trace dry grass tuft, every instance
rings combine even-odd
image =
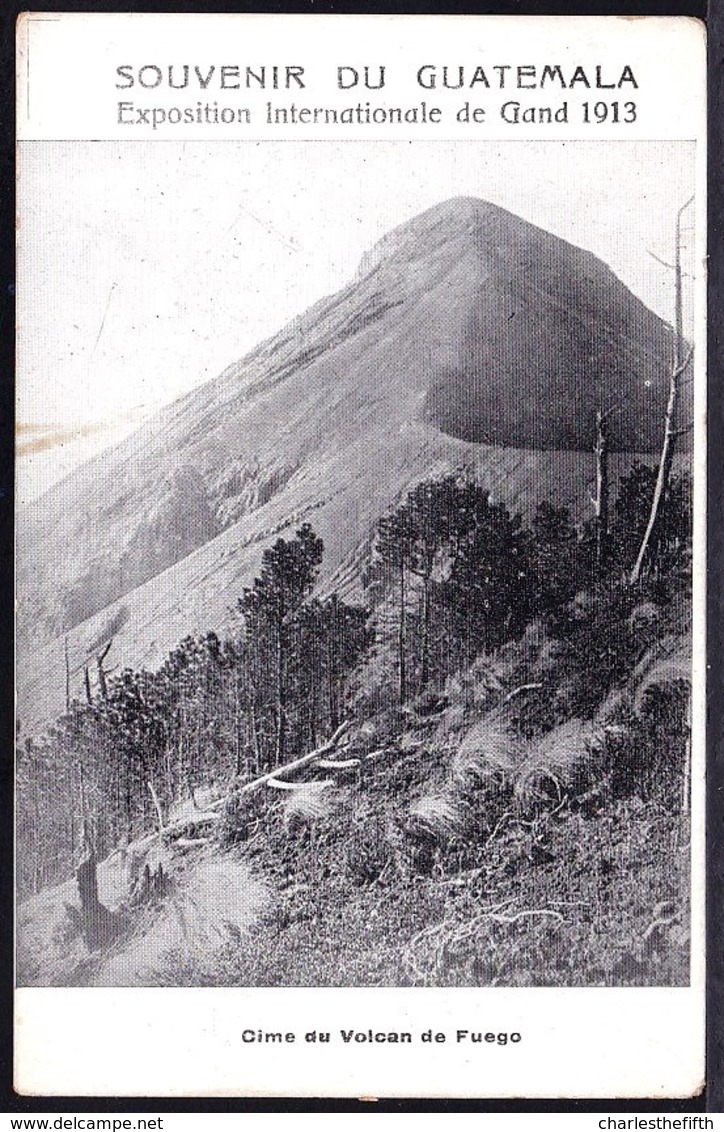
[[[599,707],[594,717],[594,725],[608,729],[612,728],[625,727],[631,717],[632,705],[631,696],[623,689],[614,689],[606,697]]]
[[[629,630],[636,634],[642,634],[656,627],[661,622],[661,610],[659,606],[653,602],[647,601],[636,605],[630,615],[627,622]]]
[[[682,654],[677,654],[669,657],[660,659],[651,664],[637,684],[633,700],[633,710],[638,717],[645,713],[648,695],[655,689],[669,686],[673,684],[684,683],[692,684],[692,665],[690,656]]]
[[[584,793],[602,779],[607,769],[607,739],[606,728],[578,718],[574,718],[554,728],[533,744],[517,775],[514,790],[515,797],[525,811],[555,798],[560,802],[566,795],[570,797]]]
[[[304,783],[294,787],[285,798],[283,809],[284,822],[287,826],[309,824],[332,816],[344,801],[345,792],[335,787],[332,780],[324,780]]]
[[[691,669],[692,663],[690,634],[668,634],[647,650],[632,672],[627,686],[632,693],[637,694],[642,690],[642,684],[649,687],[657,682],[655,671],[671,663],[672,670],[677,670],[681,673],[677,678],[691,681]]]
[[[473,725],[463,738],[452,760],[451,769],[453,782],[458,789],[464,791],[482,790],[487,793],[497,794],[506,791],[511,787],[523,758],[523,749],[520,743],[502,723],[483,720]]]
[[[463,800],[448,790],[441,791],[424,795],[415,801],[410,808],[409,815],[414,825],[431,835],[438,841],[448,841],[465,836],[471,828],[471,816],[469,808]]]

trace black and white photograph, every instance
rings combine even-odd
[[[19,1097],[430,1099],[696,1098],[704,1086],[705,873],[706,243],[705,32],[695,19],[99,13],[30,13],[18,22],[14,1085]]]
[[[21,987],[559,987],[688,987],[691,968],[691,750],[695,316],[695,142],[680,141],[158,142],[29,142],[20,146],[21,260],[18,488],[17,979]]]

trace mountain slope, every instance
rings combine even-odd
[[[577,505],[592,474],[593,423],[597,407],[620,406],[612,418],[612,446],[621,453],[654,452],[658,446],[672,343],[672,331],[630,293],[600,260],[488,203],[461,197],[437,206],[386,236],[362,262],[356,279],[337,294],[316,304],[222,375],[169,406],[119,446],[89,462],[45,495],[20,522],[18,554],[21,719],[62,709],[64,632],[68,632],[75,693],[87,651],[113,626],[118,629],[109,662],[155,664],[184,633],[222,625],[242,586],[253,576],[265,544],[280,531],[308,518],[326,541],[325,581],[354,589],[373,524],[415,481],[458,467],[473,468],[495,495],[522,509],[544,496]]]

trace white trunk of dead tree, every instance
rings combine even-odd
[[[325,755],[336,749],[341,739],[349,729],[351,725],[351,721],[344,721],[323,745],[311,752],[289,763],[279,767],[242,786],[236,793],[240,795],[249,793],[261,786],[272,783],[283,790],[285,783],[275,781],[286,775],[294,772],[317,761]],[[229,795],[216,800],[209,805],[208,809],[214,811],[222,808],[229,799]]]
[[[608,556],[609,528],[609,443],[608,420],[609,412],[598,410],[596,414],[596,442],[594,451],[596,462],[596,497],[594,501],[596,541],[596,574],[599,578],[603,576]]]
[[[691,737],[692,715],[692,700],[690,695],[687,705],[687,716],[686,720],[688,731],[685,742],[685,752],[684,765],[682,779],[682,789],[681,808],[682,812],[688,814],[690,811],[691,777],[692,748]]]
[[[662,446],[656,482],[649,517],[638,555],[629,579],[631,585],[638,584],[667,489],[674,456],[676,440],[683,430],[679,430],[677,421],[682,377],[692,358],[693,348],[689,348],[683,360],[681,355],[683,336],[681,246],[681,218],[684,211],[692,202],[693,196],[678,210],[676,224],[675,255],[675,303],[674,352],[671,371]]]
[[[273,778],[266,781],[266,787],[282,791],[292,791],[296,788],[296,784],[277,779]]]
[[[630,577],[630,585],[636,585],[639,581],[668,485],[674,455],[676,439],[680,432],[676,425],[680,392],[680,379],[691,360],[693,350],[689,350],[683,362],[672,370],[665,421],[664,436],[657,477],[647,525],[635,564]]]
[[[147,784],[157,814],[159,833],[163,833],[164,829],[164,820],[160,801],[152,781],[149,780]]]

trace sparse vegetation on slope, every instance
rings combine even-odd
[[[590,528],[545,504],[530,528],[467,477],[448,477],[418,487],[380,524],[368,574],[372,610],[310,596],[324,546],[309,525],[265,551],[259,576],[240,598],[237,635],[224,642],[213,635],[183,642],[159,671],[107,674],[97,695],[72,707],[44,739],[25,738],[19,762],[20,882],[30,893],[68,874],[82,851],[85,880],[94,876],[94,861],[125,839],[144,860],[140,883],[113,908],[93,903],[115,930],[107,943],[117,954],[159,934],[159,918],[176,925],[177,947],[166,947],[135,977],[164,984],[313,985],[598,985],[685,983],[688,971],[689,601],[690,517],[685,479],[674,479],[650,545],[646,574],[634,588],[626,579],[628,549],[648,517],[630,483],[645,478],[637,465],[622,485],[610,530],[611,551],[603,568]],[[179,900],[197,863],[218,858],[271,894],[264,914],[239,929],[225,911],[211,944]],[[79,881],[81,908],[67,911],[64,930],[75,951],[103,952]],[[102,982],[119,969],[97,954],[72,969]],[[165,846],[164,867],[149,864],[148,844]],[[38,926],[25,915],[29,940]]]

